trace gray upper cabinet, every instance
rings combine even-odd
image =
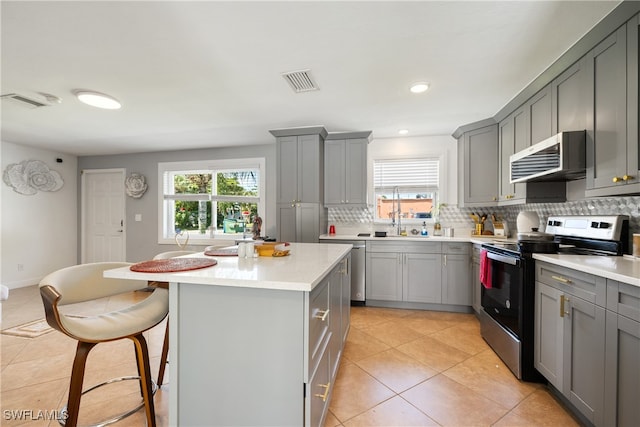
[[[325,140],[324,163],[324,203],[326,207],[345,207],[366,206],[367,194],[367,148],[371,131],[366,132],[334,133],[329,134]]]
[[[459,198],[458,204],[462,207],[489,206],[497,204],[498,196],[498,133],[497,125],[493,124],[465,132],[458,138],[459,174],[458,182],[459,186],[458,194]]]
[[[638,140],[638,16],[636,16],[605,39],[587,54],[587,79],[592,88],[588,105],[590,110],[587,116],[587,174],[586,197],[628,194],[640,192]]]
[[[275,130],[269,131],[276,137],[278,170],[277,193],[278,203],[294,203],[299,202],[322,203],[323,193],[324,155],[323,149],[324,139],[328,133],[322,126],[305,128]]]
[[[525,107],[528,117],[526,146],[529,146],[545,139],[553,135],[552,110],[553,112],[552,91],[552,86],[548,85],[530,99],[525,105]]]
[[[587,59],[584,57],[570,67],[559,76],[553,80],[551,85],[552,105],[553,110],[552,115],[552,134],[567,131],[573,131],[586,129],[587,124],[588,102],[588,95],[589,87],[586,69]]]
[[[322,206],[324,195],[323,187],[324,159],[324,138],[328,135],[323,126],[315,127],[293,128],[274,130],[269,131],[276,137],[277,165],[277,202],[276,220],[278,227],[278,239],[284,241],[306,242],[317,243],[319,235],[326,231],[326,223],[327,219],[326,210]]]

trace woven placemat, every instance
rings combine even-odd
[[[130,271],[150,273],[161,273],[187,271],[215,266],[218,262],[214,259],[196,258],[170,258],[168,259],[162,259],[146,261],[135,264],[130,267]]]

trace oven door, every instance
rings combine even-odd
[[[524,281],[524,269],[523,260],[519,257],[499,254],[488,251],[487,260],[490,273],[486,279],[487,283],[482,285],[481,296],[481,304],[485,312],[518,338],[521,338],[522,330],[521,320],[522,300],[522,288]]]

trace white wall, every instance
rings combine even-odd
[[[1,227],[0,242],[1,252],[0,282],[10,288],[17,288],[36,284],[47,274],[60,268],[76,264],[77,254],[77,158],[71,155],[4,142],[0,142],[0,161],[3,174],[8,165],[28,160],[39,160],[45,162],[51,169],[60,173],[64,181],[64,186],[56,192],[39,192],[34,195],[21,195],[3,182],[0,185],[0,219]],[[57,163],[56,158],[61,158],[63,162]]]
[[[449,135],[408,137],[376,139],[369,144],[368,151],[368,181],[371,189],[373,180],[372,163],[371,159],[378,158],[402,158],[440,156],[444,156],[444,162],[446,166],[446,170],[441,183],[441,194],[440,203],[453,204],[457,204],[457,141]],[[369,200],[374,200],[373,194],[369,194]]]

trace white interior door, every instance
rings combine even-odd
[[[82,246],[81,263],[109,261],[126,261],[125,249],[126,233],[124,225],[125,211],[125,169],[97,169],[95,170],[82,170],[81,186],[82,210],[81,214],[82,220]]]

